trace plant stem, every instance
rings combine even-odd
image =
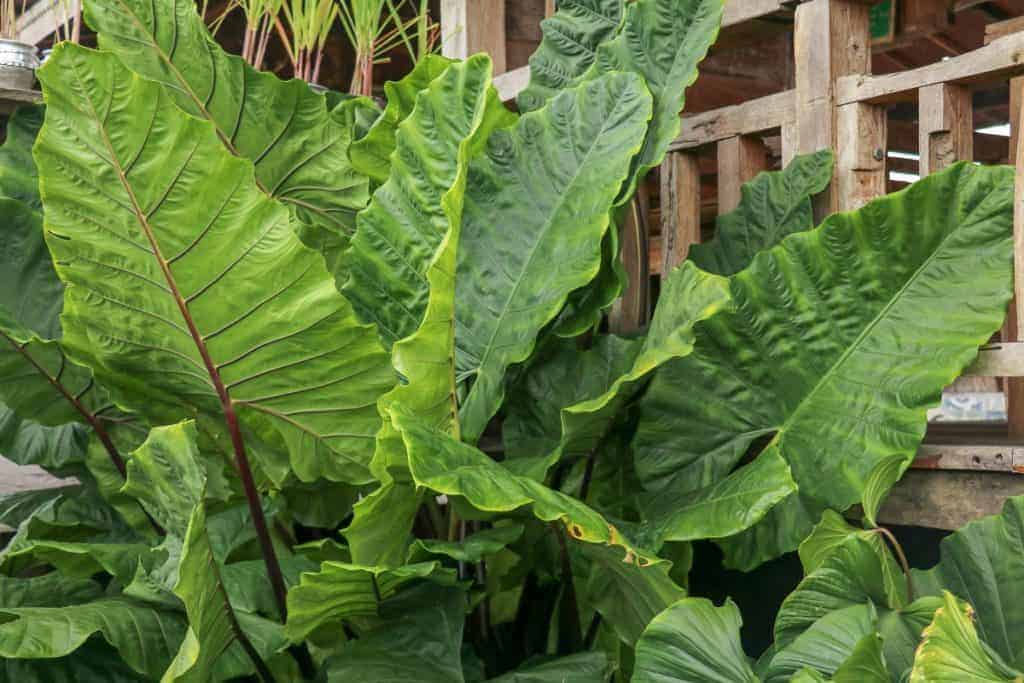
[[[567,655],[580,651],[583,645],[582,636],[582,627],[580,621],[569,552],[563,528],[556,521],[551,524],[559,544],[562,569],[562,596],[559,604],[558,639],[558,654]]]
[[[578,495],[579,500],[585,502],[588,494],[597,458],[597,449],[596,447],[588,453],[585,468]]]
[[[883,527],[876,527],[875,531],[879,533],[888,540],[894,550],[905,576],[907,586],[908,602],[913,602],[915,593],[910,567],[901,545],[893,534],[887,529]]]

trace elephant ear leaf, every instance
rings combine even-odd
[[[368,465],[379,420],[374,403],[393,383],[392,371],[371,327],[359,324],[348,302],[338,293],[321,257],[298,242],[285,207],[257,190],[251,162],[228,153],[219,142],[212,123],[189,116],[171,104],[167,90],[126,70],[114,55],[62,45],[39,75],[48,101],[47,119],[34,150],[47,203],[47,240],[66,286],[63,344],[73,358],[89,366],[123,404],[157,424],[169,424],[199,413],[240,427],[266,474],[279,483],[292,471],[302,480],[325,478],[356,483],[369,481]]]
[[[352,132],[331,118],[324,95],[316,94],[301,80],[282,81],[273,75],[253,69],[239,57],[223,51],[210,34],[193,4],[177,2],[148,2],[144,0],[90,0],[84,4],[86,22],[98,33],[99,47],[117,55],[133,72],[164,85],[173,102],[190,114],[212,122],[223,145],[256,165],[256,181],[262,190],[283,202],[306,224],[322,229],[342,244],[354,229],[355,215],[368,201],[368,179],[353,170],[347,156]]]
[[[559,92],[575,85],[582,79],[594,62],[599,44],[615,36],[622,24],[624,0],[562,0],[553,16],[541,22],[542,39],[540,44],[529,60],[530,76],[529,84],[517,97],[518,110],[523,113],[538,109]]]
[[[717,218],[714,238],[710,242],[692,245],[689,253],[691,260],[704,270],[728,276],[745,269],[759,251],[773,247],[790,234],[814,228],[811,198],[822,191],[831,182],[834,156],[830,150],[823,150],[816,153],[795,157],[783,171],[763,172],[742,186],[739,207]]]
[[[464,439],[474,443],[502,403],[505,370],[511,365],[529,357],[540,329],[556,317],[570,293],[594,279],[601,265],[601,242],[609,224],[609,212],[644,137],[651,114],[651,98],[641,79],[633,74],[614,73],[587,82],[556,97],[542,109],[523,115],[511,129],[494,131],[485,151],[470,164],[458,260],[456,311],[457,364],[460,379],[473,378],[474,382],[460,410]]]
[[[0,147],[0,196],[17,200],[26,204],[30,209],[37,210],[41,209],[41,199],[39,193],[37,172],[32,156],[32,148],[38,132],[43,123],[44,106],[20,106],[7,121],[6,140]]]
[[[718,608],[708,600],[701,598],[685,598],[670,606],[654,618],[643,632],[636,646],[633,683],[658,683],[662,681],[700,681],[704,683],[760,683],[743,652],[739,632],[742,621],[739,610],[730,600]]]
[[[215,557],[208,529],[205,503],[206,475],[200,464],[194,422],[185,422],[174,425],[154,428],[145,443],[134,452],[129,462],[128,477],[123,492],[136,498],[168,533],[162,545],[168,549],[167,586],[183,603],[188,617],[188,628],[180,648],[162,681],[207,681],[221,678],[226,673],[240,677],[257,671],[263,680],[272,680],[264,658],[286,644],[278,626],[277,646],[267,647],[267,641],[261,638],[262,654],[243,628],[241,618],[230,602],[222,573],[224,569]]]
[[[909,683],[957,683],[968,680],[984,683],[1018,683],[1024,679],[1024,674],[1006,665],[1001,658],[981,641],[974,623],[974,611],[970,605],[962,602],[949,592],[944,592],[943,604],[935,613],[934,621],[924,630],[924,637],[917,651]]]
[[[938,403],[942,391],[975,357],[978,349],[1001,325],[1011,291],[1012,169],[960,164],[854,212],[832,215],[816,230],[791,235],[729,280],[733,306],[695,326],[695,351],[662,367],[639,405],[641,416],[633,443],[637,473],[648,490],[715,483],[731,471],[757,440],[767,441],[763,451],[777,450],[789,464],[799,490],[742,539],[724,542],[728,556],[745,558],[745,568],[795,548],[814,523],[814,508],[844,509],[861,500],[867,482],[878,463],[896,455],[912,460],[924,434],[927,410]],[[926,309],[957,323],[940,334],[919,315]]]

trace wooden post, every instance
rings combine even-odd
[[[662,256],[661,274],[663,278],[686,259],[691,245],[700,242],[701,214],[701,194],[699,162],[696,154],[688,152],[670,152],[661,167]]]
[[[940,83],[920,88],[919,93],[919,133],[920,175],[924,176],[939,171],[957,161],[973,159],[973,110],[970,90],[965,86]]]
[[[718,169],[718,215],[730,212],[740,204],[742,185],[767,168],[769,151],[761,139],[754,136],[741,135],[724,139],[717,143]]]
[[[1010,80],[1010,113],[1011,137],[1009,150],[1010,160],[1015,167],[1014,240],[1014,297],[1010,304],[1007,322],[1004,328],[1004,339],[1008,341],[1024,341],[1022,326],[1024,319],[1024,134],[1024,105],[1024,76]],[[1024,440],[1024,378],[1006,378],[1004,385],[1007,401],[1008,423],[1008,433],[1011,438]]]
[[[803,154],[827,148],[836,150],[839,146],[835,100],[835,79],[841,76],[870,73],[869,5],[855,0],[811,0],[796,7],[794,38],[796,100],[797,152]],[[816,218],[820,219],[839,208],[838,191],[833,188],[843,183],[839,181],[815,199]],[[842,170],[837,165],[836,171],[837,179]]]
[[[555,0],[545,0],[545,17],[549,17],[553,15],[557,9]]]
[[[837,113],[838,138],[837,153],[837,208],[841,211],[854,210],[886,192],[886,157],[887,141],[886,112],[883,106],[859,103],[839,106]]]
[[[781,126],[780,144],[781,148],[781,164],[784,169],[792,161],[797,154],[799,144],[798,137],[798,130],[795,123],[786,123]]]
[[[503,73],[507,70],[505,16],[505,0],[441,0],[441,22],[442,52],[445,56],[458,59],[464,59],[479,52],[489,52],[493,62],[495,75]]]
[[[648,261],[649,251],[648,243],[650,195],[645,182],[641,182],[633,199],[626,208],[620,233],[621,256],[628,280],[622,295],[615,303],[609,315],[609,330],[617,334],[631,334],[641,331],[648,322],[650,309],[649,265]]]

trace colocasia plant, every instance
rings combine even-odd
[[[404,80],[386,86],[387,107],[352,98],[333,107],[301,81],[280,81],[219,50],[191,5],[160,0],[85,0],[85,19],[99,34],[99,51],[63,44],[40,72],[46,107],[17,113],[0,154],[0,453],[67,478],[63,487],[0,498],[0,521],[15,530],[0,554],[0,649],[4,679],[19,682],[179,680],[478,682],[965,680],[1018,680],[1024,661],[1024,503],[1012,499],[1001,516],[976,522],[944,542],[942,562],[927,572],[909,571],[874,522],[880,501],[914,456],[930,408],[1002,322],[1011,290],[1012,171],[962,164],[814,228],[810,199],[831,181],[832,153],[806,155],[747,184],[738,210],[720,218],[716,237],[665,278],[646,334],[628,338],[602,332],[602,315],[622,290],[615,228],[642,178],[660,163],[679,130],[683,96],[719,29],[722,0],[563,0],[531,62],[532,78],[514,113],[497,98],[486,54],[458,62],[427,54]],[[754,663],[740,648],[738,608],[686,595],[692,542],[710,539],[722,547],[727,565],[746,570],[798,548],[806,575],[775,620],[775,644]],[[859,502],[865,511],[865,528],[852,527],[840,514]]]

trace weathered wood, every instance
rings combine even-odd
[[[794,51],[796,75],[795,108],[796,112],[798,153],[810,153],[824,148],[837,149],[839,141],[834,81],[843,75],[870,73],[869,5],[845,0],[812,0],[797,7],[794,31]],[[815,199],[815,212],[818,219],[836,210],[839,204],[837,191],[834,184]]]
[[[887,170],[887,132],[885,107],[861,103],[839,106],[837,114],[838,137],[837,146],[837,166],[835,183],[837,190],[837,208],[842,211],[856,210],[886,192]]]
[[[793,2],[785,0],[726,0],[722,22],[723,27],[733,26],[789,9]]]
[[[505,0],[441,0],[441,33],[443,40],[442,51],[445,56],[462,59],[479,52],[489,52],[493,62],[495,75],[506,72],[506,46],[505,33],[506,27]]]
[[[1008,444],[943,444],[927,443],[921,445],[912,465],[915,469],[931,469],[961,471],[989,471],[1011,473],[1024,473],[1024,447],[1015,446]]]
[[[620,233],[621,257],[628,281],[622,294],[615,303],[609,315],[609,330],[618,334],[632,334],[643,330],[649,320],[650,308],[649,229],[650,195],[646,183],[640,183],[636,195],[627,208]]]
[[[19,17],[16,23],[18,34],[18,40],[33,45],[37,45],[56,31],[59,24],[63,26],[65,19],[70,29],[73,17],[79,12],[80,0],[70,0],[66,6],[62,3],[49,0],[38,0]]]
[[[1022,299],[1021,289],[1024,284],[1024,257],[1021,253],[1020,240],[1021,227],[1015,202],[1014,243],[1014,284],[1015,295],[1009,306],[1006,323],[1003,328],[1002,338],[1005,343],[1024,340],[1018,314],[1019,306]],[[1009,162],[1017,165],[1019,146],[1024,128],[1024,76],[1010,80],[1009,105],[1009,115],[1011,130],[1009,149]],[[1003,381],[1007,404],[1007,430],[1010,437],[1019,440],[1024,439],[1024,379],[1008,377]]]
[[[964,371],[964,376],[989,377],[1024,377],[1024,342],[1003,342],[985,346],[980,349],[977,359]]]
[[[878,520],[881,524],[911,525],[950,530],[958,529],[968,522],[981,517],[999,513],[1005,500],[1010,497],[1024,494],[1024,477],[1010,473],[975,471],[969,472],[914,469],[908,471],[891,492],[879,511]]]
[[[900,101],[912,101],[920,88],[940,83],[961,84],[1000,80],[1013,75],[1024,73],[1024,33],[1014,33],[1001,37],[985,46],[964,54],[912,70],[882,75],[851,75],[838,78],[836,85],[836,95],[839,105],[860,101],[865,102],[884,103]]]
[[[682,150],[694,148],[735,136],[753,134],[783,127],[795,121],[794,94],[792,89],[735,105],[697,114],[682,116],[682,133],[670,146],[670,150]]]
[[[685,152],[670,152],[661,166],[660,200],[661,204],[661,230],[660,259],[650,259],[651,264],[660,263],[660,274],[668,273],[686,259],[691,245],[701,242],[701,197],[699,161],[696,154]]]
[[[717,146],[718,168],[718,211],[719,215],[733,211],[740,203],[742,185],[768,168],[768,157],[769,151],[760,139],[754,136],[742,135],[727,138],[718,142]]]
[[[919,174],[923,176],[939,171],[960,160],[973,160],[973,110],[970,90],[966,86],[941,83],[927,86],[919,90]]]
[[[1020,16],[998,22],[987,24],[985,28],[984,44],[988,44],[1000,38],[1020,31],[1024,31],[1024,16]]]
[[[556,4],[555,0],[545,0],[545,17],[550,17],[555,13],[556,9]]]
[[[530,76],[530,70],[528,66],[524,66],[504,73],[499,75],[494,78],[493,83],[503,102],[513,101],[521,91],[528,85]]]

